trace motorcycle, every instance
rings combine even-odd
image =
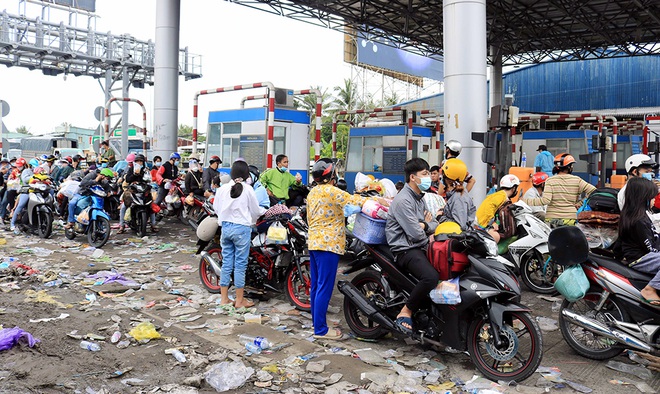
[[[187,219],[188,224],[190,225],[193,230],[196,230],[198,225],[207,215],[207,210],[203,207],[207,199],[194,195],[192,201],[192,205],[187,204],[189,203],[184,203],[184,215]]]
[[[84,196],[79,200],[75,210],[76,220],[73,227],[64,229],[66,238],[71,240],[75,239],[76,234],[86,234],[90,245],[99,248],[106,244],[109,239],[111,228],[110,230],[109,216],[104,210],[104,200],[106,193],[101,186],[93,186],[90,190],[92,195],[88,196]]]
[[[107,194],[104,200],[104,209],[112,220],[119,220],[121,200],[121,196],[123,191],[120,185],[116,179],[112,179],[114,180],[109,181]]]
[[[588,280],[589,287],[583,298],[573,301],[564,300],[559,310],[559,327],[563,337],[573,350],[584,357],[596,360],[603,360],[615,357],[629,348],[656,355],[660,354],[660,307],[651,305],[645,302],[640,292],[652,278],[651,275],[634,270],[615,258],[612,252],[602,249],[590,249],[586,237],[579,228],[571,226],[554,229],[549,238],[549,252],[557,264],[568,265],[580,264]]]
[[[127,222],[128,226],[135,231],[138,237],[142,237],[146,235],[147,224],[152,211],[151,205],[153,198],[150,185],[145,183],[135,183],[129,185],[130,195],[131,195],[130,218]]]
[[[265,295],[268,290],[279,293],[284,292],[292,305],[301,311],[311,311],[310,292],[311,280],[309,256],[306,249],[307,226],[299,211],[294,215],[277,215],[267,219],[262,219],[257,223],[272,224],[278,222],[286,228],[288,236],[286,244],[274,245],[266,242],[266,232],[254,234],[250,249],[246,274],[246,291],[261,296]],[[222,252],[220,244],[220,236],[221,228],[219,228],[212,242],[199,240],[197,254],[201,254],[199,266],[200,279],[204,287],[211,293],[219,293],[222,262]]]
[[[496,242],[486,233],[479,230],[472,230],[456,235],[437,235],[436,242],[452,242],[454,252],[464,253],[466,264],[459,272],[460,294],[461,302],[455,305],[437,304],[427,299],[412,317],[414,327],[411,334],[395,323],[396,317],[419,279],[399,269],[388,245],[365,244],[368,252],[363,258],[353,261],[344,275],[363,270],[349,282],[344,280],[338,281],[338,288],[344,296],[344,311],[347,324],[359,338],[377,339],[393,332],[408,336],[421,343],[467,351],[473,363],[484,376],[492,380],[521,381],[532,375],[540,364],[543,352],[541,332],[529,309],[519,304],[520,298],[520,286],[514,274],[498,259]]]
[[[548,239],[551,229],[547,224],[536,217],[530,207],[521,200],[509,206],[515,219],[517,230],[517,234],[513,237],[501,241],[498,245],[498,253],[506,258],[512,270],[520,275],[523,283],[532,291],[542,294],[555,294],[554,282],[562,271],[551,259],[548,253]]]
[[[187,210],[185,209],[184,196],[186,196],[184,182],[183,178],[179,177],[168,183],[169,184],[169,191],[163,202],[160,205],[161,210],[159,214],[157,214],[157,221],[161,221],[163,217],[170,216],[176,216],[182,223],[189,224],[186,215]],[[166,189],[168,187],[166,183]]]
[[[52,230],[52,224],[54,216],[54,200],[51,194],[51,189],[49,185],[42,183],[30,185],[30,190],[28,193],[28,202],[26,207],[18,221],[19,226],[22,231],[31,232],[44,239],[50,237]]]

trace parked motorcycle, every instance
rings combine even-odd
[[[385,336],[389,331],[409,336],[420,343],[452,348],[468,352],[473,363],[484,376],[492,380],[521,381],[532,375],[540,364],[542,356],[542,335],[528,308],[519,304],[520,298],[520,286],[515,276],[497,257],[497,245],[487,233],[475,229],[458,235],[438,235],[436,241],[452,242],[453,251],[467,254],[468,267],[460,275],[460,303],[455,305],[436,304],[429,298],[413,316],[413,332],[409,334],[395,324],[395,319],[419,279],[399,269],[388,246],[365,244],[369,254],[353,262],[345,274],[364,270],[349,282],[344,280],[339,281],[338,288],[344,295],[344,311],[347,324],[358,337],[376,339]]]
[[[109,181],[107,189],[107,194],[104,200],[104,209],[109,216],[113,220],[119,220],[121,200],[121,196],[123,192],[121,186],[115,178]]]
[[[558,228],[552,231],[549,238],[549,250],[556,264],[569,265],[580,264],[589,282],[589,288],[583,298],[573,301],[564,300],[559,310],[559,325],[562,335],[571,348],[584,357],[596,360],[602,360],[612,358],[629,348],[657,355],[660,354],[660,307],[651,305],[645,302],[640,292],[652,278],[652,275],[640,272],[628,267],[607,250],[590,250],[586,237],[579,228],[572,226]]]
[[[44,239],[49,237],[52,232],[52,224],[54,216],[54,200],[51,194],[51,187],[44,183],[31,184],[28,195],[28,202],[26,207],[22,212],[21,216],[17,222],[22,231],[33,233]]]
[[[65,229],[65,235],[68,239],[73,240],[77,234],[86,234],[90,245],[99,248],[106,244],[111,232],[109,220],[109,216],[104,210],[104,200],[106,193],[101,186],[93,186],[90,190],[93,195],[81,197],[76,207],[75,214],[76,221],[73,227]],[[81,215],[82,211],[87,211],[85,214]]]
[[[512,270],[520,275],[523,282],[532,291],[542,294],[550,294],[555,293],[554,282],[562,271],[561,267],[554,264],[548,252],[548,239],[551,229],[547,224],[536,217],[530,207],[521,200],[511,205],[510,209],[515,219],[518,234],[506,240],[502,240],[498,246],[501,255],[507,259]]]
[[[288,237],[287,243],[282,245],[267,244],[265,233],[254,234],[248,259],[248,266],[246,272],[246,291],[253,294],[264,295],[269,291],[284,292],[289,302],[299,310],[311,311],[310,292],[311,280],[309,256],[306,249],[307,225],[298,212],[295,216],[278,215],[264,220],[272,224],[278,222],[286,228]],[[201,254],[199,269],[201,282],[208,291],[214,293],[220,293],[220,280],[222,264],[222,253],[220,243],[220,236],[221,228],[219,228],[212,242],[199,240],[197,254]],[[217,220],[214,216],[210,219]]]
[[[184,215],[187,219],[188,224],[190,225],[193,230],[196,230],[199,223],[207,216],[206,211],[204,205],[207,199],[194,195],[192,201],[192,206],[184,202]]]
[[[176,216],[182,223],[189,224],[186,215],[185,204],[183,200],[186,195],[185,190],[184,182],[183,178],[179,177],[165,185],[166,189],[169,185],[169,191],[163,202],[160,205],[161,210],[159,214],[157,214],[157,220],[160,221],[163,217],[170,216]]]
[[[150,185],[145,183],[135,183],[128,186],[129,188],[131,197],[130,214],[130,220],[127,221],[128,226],[135,231],[138,237],[142,237],[146,235],[147,227],[152,210],[151,206],[153,198]]]

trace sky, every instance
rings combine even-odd
[[[319,85],[331,92],[333,87],[342,84],[343,78],[350,78],[350,67],[343,62],[343,37],[342,33],[220,0],[181,0],[180,33],[180,48],[188,47],[190,53],[202,55],[202,78],[189,81],[179,78],[179,124],[192,125],[193,96],[196,91],[240,84],[268,81],[279,87],[297,90]],[[55,127],[65,122],[78,127],[97,127],[98,123],[94,116],[94,108],[104,105],[104,96],[98,81],[91,77],[44,76],[40,70],[30,70],[0,65],[0,99],[10,104],[10,113],[2,119],[9,132],[25,125],[34,135],[53,131]],[[155,40],[156,0],[97,0],[97,31],[118,35],[127,33],[140,40]],[[202,96],[199,101],[199,131],[205,131],[208,111],[238,108],[242,97],[249,94],[263,94],[263,90],[255,90]],[[153,130],[153,87],[146,86],[144,90],[131,87],[129,95],[142,101],[147,108],[147,130]],[[16,15],[19,10],[19,0],[0,0],[0,10]],[[141,125],[142,114],[138,107],[130,105],[130,123]],[[27,17],[39,16],[39,7],[32,4],[28,7]],[[50,21],[57,22],[66,18],[66,14],[52,12]]]

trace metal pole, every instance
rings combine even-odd
[[[128,70],[125,66],[122,71],[122,97],[123,101],[122,106],[122,117],[121,150],[121,158],[124,159],[128,156],[128,138],[129,116],[129,107],[128,109],[129,102],[127,101],[128,97],[128,92],[130,85]],[[109,149],[112,149],[112,146],[109,146]]]

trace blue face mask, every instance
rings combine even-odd
[[[289,169],[286,167],[278,167],[278,170],[283,173],[287,171]]]
[[[646,173],[642,174],[642,177],[648,180],[652,181],[654,179],[653,174],[654,173]]]
[[[102,163],[101,166],[101,168],[107,168],[108,164],[109,163]]]
[[[428,177],[420,177],[421,183],[418,185],[421,191],[427,191],[431,186],[432,182],[430,176],[426,176]]]
[[[174,165],[177,166],[179,165],[180,161],[179,160],[175,160]]]

